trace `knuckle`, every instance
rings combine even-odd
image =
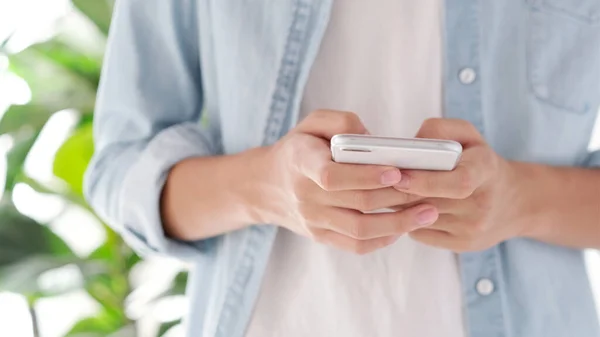
[[[396,212],[394,222],[392,229],[395,235],[403,235],[409,233],[414,226],[413,225],[414,221],[412,217],[408,213],[404,212]]]
[[[309,113],[309,115],[305,118],[316,118],[324,115],[327,114],[327,111],[322,109],[318,109]]]
[[[473,172],[465,167],[462,168],[464,169],[458,170],[458,189],[457,196],[461,199],[465,199],[471,196],[475,189],[475,184]]]
[[[297,141],[298,145],[294,149],[298,151],[300,155],[304,156],[305,153],[313,153],[322,150],[323,145],[317,138],[307,135],[303,135],[298,137]]]
[[[400,218],[393,227],[394,234],[397,235],[403,235],[408,233],[409,232],[408,228],[410,227],[408,224],[406,219],[404,218]]]
[[[395,204],[399,206],[409,206],[413,204],[414,202],[418,201],[422,198],[416,195],[403,192],[399,191],[397,191],[396,193],[395,191],[395,196],[394,201],[395,199]]]
[[[485,222],[481,219],[478,219],[474,221],[467,227],[469,228],[468,233],[468,238],[472,241],[481,237],[482,234],[486,232],[486,226]]]
[[[474,125],[469,122],[465,121],[465,129],[468,130],[469,134],[471,134],[478,143],[485,143],[485,141],[481,135],[479,131]]]
[[[355,209],[363,212],[367,212],[372,211],[376,209],[375,202],[373,194],[368,191],[354,191],[353,194],[353,204]]]
[[[320,171],[319,176],[319,184],[322,189],[326,191],[331,191],[333,188],[333,183],[334,175],[333,170],[331,165],[324,165]]]
[[[352,221],[349,222],[348,229],[348,233],[351,238],[358,240],[362,240],[366,239],[368,234],[366,228],[368,228],[364,225],[364,221],[360,215],[356,215],[358,216],[353,217]]]
[[[294,201],[300,205],[304,204],[306,202],[310,201],[309,195],[310,193],[310,188],[311,182],[314,186],[314,183],[307,178],[303,176],[296,176],[291,178],[292,194]]]
[[[329,150],[329,149],[325,142],[324,142],[318,138],[308,134],[295,132],[297,133],[291,133],[286,136],[284,143],[287,151],[295,158],[302,159],[308,153],[320,152],[324,150]]]
[[[339,124],[340,130],[347,131],[353,131],[357,129],[357,128],[361,128],[362,130],[362,124],[359,117],[355,113],[349,112],[345,112],[341,113]]]
[[[423,198],[419,196],[418,195],[406,193],[402,193],[404,196],[404,202],[407,204],[411,204],[421,200]]]
[[[477,130],[472,123],[462,119],[457,119],[456,122],[458,126],[462,129],[467,130],[470,132],[474,132],[473,131],[477,132]]]
[[[312,224],[318,221],[314,218],[314,213],[313,208],[309,203],[300,201],[296,206],[298,214],[309,224]]]
[[[423,123],[423,127],[425,128],[434,129],[438,127],[443,123],[443,119],[441,118],[427,118]]]
[[[305,157],[304,154],[311,150],[311,142],[307,142],[308,137],[304,134],[298,133],[293,133],[288,135],[286,139],[278,146],[277,146],[279,158],[283,157],[289,163],[297,163],[301,161]]]
[[[429,175],[423,178],[423,187],[425,190],[426,191],[437,191],[439,188],[438,184],[436,180],[433,176],[434,175]]]
[[[488,147],[484,152],[483,157],[484,162],[487,163],[490,172],[496,172],[500,166],[500,162],[499,158],[496,154],[492,149]]]
[[[327,118],[332,114],[332,111],[330,111],[323,109],[318,109],[309,113],[306,117],[303,122],[308,122],[308,121],[312,122],[316,122]]]
[[[492,210],[493,206],[493,202],[492,195],[489,193],[476,193],[473,198],[477,209],[485,214],[489,213]]]
[[[286,140],[287,148],[293,151],[300,149],[301,149],[306,146],[305,144],[306,136],[305,134],[297,133],[293,133],[289,134]]]
[[[440,134],[443,128],[443,123],[444,123],[443,119],[439,118],[429,118],[424,121],[422,125],[421,131],[426,135],[436,135]]]
[[[460,119],[454,119],[453,122],[455,126],[456,129],[459,130],[464,133],[470,135],[477,135],[480,133],[479,132],[475,126],[470,122],[466,120]]]

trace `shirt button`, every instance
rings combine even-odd
[[[459,73],[459,79],[462,84],[470,84],[474,82],[477,76],[477,75],[474,69],[470,68],[463,68]]]
[[[495,289],[495,285],[494,284],[490,279],[486,278],[482,278],[477,282],[476,287],[477,292],[482,296],[487,296],[491,294],[492,294]]]

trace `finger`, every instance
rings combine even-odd
[[[303,166],[302,173],[313,181],[325,191],[336,191],[359,190],[377,189],[385,187],[389,187],[397,184],[401,181],[402,175],[399,169],[394,167],[373,165],[347,164],[336,163],[330,160],[324,161],[314,160],[305,160]]]
[[[347,191],[325,192],[317,193],[317,197],[322,204],[343,208],[357,210],[363,212],[369,212],[384,209],[389,209],[401,205],[410,204],[414,206],[419,201],[423,199],[422,197],[401,192],[392,187],[370,190],[353,190]]]
[[[424,244],[434,247],[456,251],[463,245],[462,241],[453,235],[447,232],[439,230],[427,228],[419,229],[408,234],[413,239]]]
[[[464,199],[468,197],[480,186],[487,180],[492,171],[489,167],[490,163],[488,159],[490,150],[486,147],[475,147],[465,152],[464,157],[453,171],[436,171],[404,170],[402,172],[403,176],[400,184],[394,186],[401,191],[427,197],[434,197],[458,199]]]
[[[402,235],[419,228],[433,224],[438,219],[438,213],[436,209],[429,205],[419,205],[409,209],[399,212],[382,213],[364,214],[358,211],[354,211],[345,209],[334,209],[335,214],[331,213],[329,218],[324,221],[324,229],[328,229],[358,240],[367,240],[381,237]]]
[[[474,145],[485,143],[484,139],[476,128],[472,124],[467,121],[459,119],[452,119],[432,118],[424,121],[416,136],[418,138],[453,140],[458,142],[467,147]]]
[[[408,208],[412,207],[420,203],[426,203],[435,207],[438,211],[440,215],[444,214],[448,214],[461,215],[466,213],[470,211],[469,203],[465,202],[464,200],[460,200],[444,198],[426,198],[415,195],[405,194],[408,200],[414,199],[414,201],[407,202],[403,204],[398,204],[388,208],[395,211],[401,211]]]
[[[424,198],[424,202],[433,206],[437,209],[440,214],[457,215],[455,216],[466,215],[474,210],[471,200],[463,200],[443,198]]]
[[[433,224],[427,227],[427,229],[436,230],[446,232],[456,236],[459,236],[468,231],[465,225],[465,218],[463,217],[451,214],[440,214],[437,221]]]
[[[337,163],[331,160],[331,155],[327,141],[310,135],[299,135],[296,139],[295,155],[298,157],[293,160],[300,173],[309,178],[324,190],[331,191],[374,189],[391,186],[400,182],[402,174],[398,168],[389,166]]]
[[[355,113],[330,110],[318,110],[311,113],[295,128],[295,131],[309,134],[329,140],[336,134],[364,134],[368,132],[360,119]]]
[[[332,246],[341,250],[363,255],[385,247],[397,241],[399,237],[392,236],[366,240],[357,240],[330,230],[323,230],[315,233],[315,238],[318,242]]]
[[[462,236],[457,236],[447,232],[428,228],[423,228],[409,233],[409,236],[413,239],[429,246],[450,250],[459,253],[470,251],[479,251],[487,248],[491,246]]]

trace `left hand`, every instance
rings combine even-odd
[[[403,192],[424,197],[419,202],[435,206],[439,213],[439,218],[433,225],[413,231],[409,234],[413,239],[432,246],[448,249],[457,252],[483,250],[510,238],[522,235],[525,229],[520,218],[518,185],[516,168],[493,151],[473,125],[466,121],[454,119],[428,119],[422,126],[416,137],[423,138],[455,140],[463,145],[463,152],[461,160],[453,171],[443,172],[412,170],[402,170],[403,178],[397,189]],[[402,209],[408,205],[403,205],[396,209]]]

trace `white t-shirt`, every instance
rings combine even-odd
[[[332,337],[388,337],[464,337],[461,288],[456,256],[451,252],[426,246],[404,237],[391,246],[364,256],[343,252],[281,229],[276,239],[259,297],[246,337]],[[414,137],[424,119],[442,116],[442,15],[441,0],[384,0],[376,1],[354,0],[336,0],[333,5],[332,16],[305,91],[301,108],[302,118],[315,109],[331,109],[357,112],[372,135]]]

